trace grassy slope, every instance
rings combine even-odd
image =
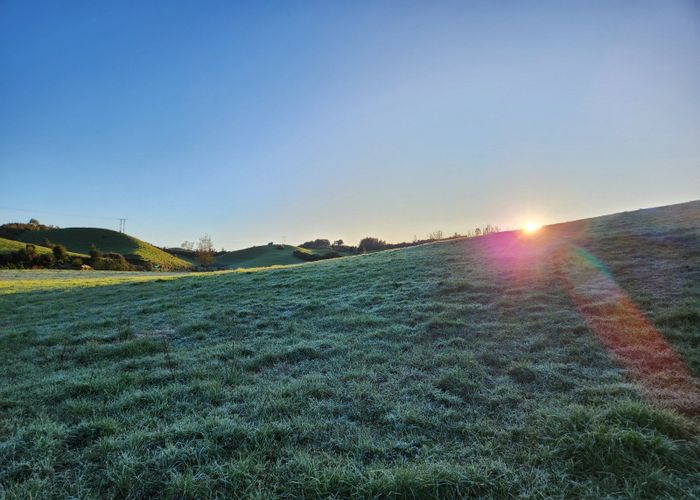
[[[266,245],[262,245],[225,253],[216,257],[216,264],[234,269],[237,268],[249,268],[264,267],[276,265],[282,265],[299,264],[305,262],[293,255],[294,250],[300,250],[304,252],[311,253],[311,251],[290,245],[284,245],[284,249],[278,249],[276,244],[272,246]]]
[[[26,248],[26,243],[21,242],[17,241],[0,238],[0,253],[8,253],[15,252],[22,249]],[[35,246],[38,253],[47,253],[51,252],[51,249],[39,246]]]
[[[203,497],[215,495],[358,495],[615,496],[639,497],[700,495],[697,407],[692,391],[658,400],[622,361],[628,352],[645,350],[645,345],[619,349],[597,330],[598,320],[609,320],[597,294],[608,280],[623,289],[697,376],[700,369],[700,202],[608,217],[551,228],[528,243],[503,235],[429,245],[281,269],[78,288],[67,280],[62,291],[19,286],[0,298],[0,496],[142,496]],[[598,259],[592,267],[577,259],[583,249]],[[679,404],[686,416],[658,407]]]
[[[190,267],[189,263],[136,238],[123,233],[105,229],[93,228],[66,228],[53,230],[35,231],[28,231],[21,234],[18,239],[24,242],[39,244],[44,238],[48,238],[51,242],[64,245],[69,251],[88,254],[90,247],[93,243],[103,252],[117,252],[125,255],[134,254],[154,264],[158,264],[164,269],[186,269]]]
[[[26,243],[18,241],[0,238],[0,253],[8,253],[15,252],[22,249],[26,248]],[[37,253],[50,253],[53,251],[51,249],[37,245],[35,246]],[[85,255],[79,253],[73,252],[68,252],[68,254],[74,256],[85,257]]]

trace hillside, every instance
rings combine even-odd
[[[8,253],[17,251],[25,248],[27,243],[22,242],[3,238],[0,238],[0,253]],[[50,253],[53,251],[49,248],[43,247],[36,244],[36,252],[41,254],[42,253]],[[74,252],[68,252],[69,255],[74,256],[81,257],[85,257],[85,255],[80,253]]]
[[[96,282],[83,289],[77,272],[54,273],[31,284],[29,278],[5,286],[0,305],[0,491],[11,497],[290,497],[541,497],[692,498],[700,496],[698,417],[700,413],[700,201],[549,226],[530,236],[512,232],[356,256],[279,269],[178,276],[136,282]]]
[[[0,238],[0,253],[5,253],[16,252],[26,247],[26,243],[21,242],[4,238]],[[38,253],[50,253],[51,249],[39,246],[37,246],[36,249]]]
[[[292,254],[296,249],[306,253],[311,253],[311,251],[290,245],[282,245],[282,249],[278,248],[278,245],[262,245],[225,253],[217,256],[215,260],[215,264],[233,269],[240,268],[248,268],[265,267],[277,265],[281,265],[300,264],[304,262]]]
[[[135,256],[154,265],[159,265],[162,270],[183,270],[191,267],[190,263],[185,261],[136,238],[123,233],[105,229],[95,228],[63,228],[58,229],[27,231],[19,235],[16,239],[28,243],[41,244],[45,238],[56,244],[62,244],[70,251],[79,253],[88,254],[92,243],[103,252],[113,252],[122,254],[126,257]]]

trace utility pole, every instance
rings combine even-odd
[[[127,219],[125,218],[120,218],[119,221],[119,231],[120,233],[124,233],[125,231],[125,224]]]

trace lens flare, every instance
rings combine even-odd
[[[533,221],[529,221],[525,223],[523,227],[523,231],[528,234],[531,234],[536,232],[542,227],[541,224],[537,223]]]

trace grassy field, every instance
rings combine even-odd
[[[27,243],[41,244],[45,238],[56,244],[64,245],[70,251],[79,253],[88,254],[92,243],[103,252],[114,252],[126,255],[135,255],[146,261],[159,265],[164,270],[183,270],[191,267],[190,263],[161,250],[148,243],[123,233],[105,229],[93,228],[65,228],[37,231],[27,231],[19,235],[18,239]]]
[[[700,202],[550,226],[530,237],[506,233],[269,270],[149,279],[137,273],[83,287],[77,273],[34,276],[31,271],[7,276],[0,305],[0,493],[5,498],[92,497],[336,496],[446,497],[700,497],[698,422],[700,351]]]
[[[264,245],[247,248],[242,250],[227,252],[216,257],[215,264],[233,269],[242,268],[253,268],[284,265],[290,265],[304,263],[305,261],[293,255],[294,251],[299,251],[310,254],[316,253],[323,254],[333,251],[331,247],[324,249],[314,250],[288,245],[280,245],[284,248],[278,248],[278,245]]]

